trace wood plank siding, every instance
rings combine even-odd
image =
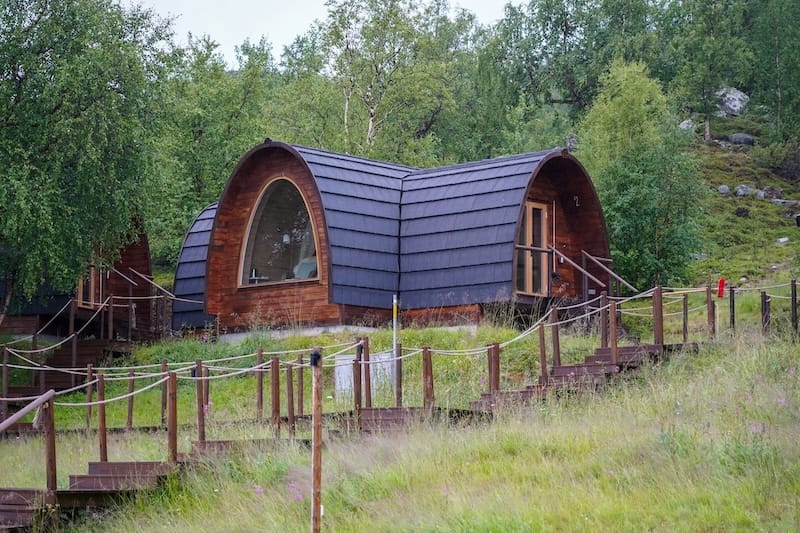
[[[281,146],[261,145],[245,156],[233,173],[218,205],[209,247],[206,278],[206,312],[217,316],[221,328],[241,328],[262,324],[336,324],[340,322],[339,306],[330,301],[330,277],[329,244],[320,195],[312,175],[303,160]],[[265,187],[273,180],[280,177],[287,178],[298,188],[306,202],[317,238],[318,279],[299,281],[295,280],[244,286],[240,284],[243,253],[251,218]]]

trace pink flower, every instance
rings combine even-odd
[[[263,495],[264,493],[264,489],[260,486],[256,486],[254,489],[255,494],[259,495]]]
[[[795,368],[793,367],[789,367],[791,368],[788,368],[787,372],[789,376],[794,376],[795,374]]]
[[[756,423],[752,423],[750,427],[750,429],[751,433],[758,434],[763,432],[763,425],[761,424]]]
[[[784,397],[783,396],[779,396],[777,399],[777,405],[780,406],[784,406],[786,402]]]
[[[295,501],[302,501],[303,497],[301,493],[299,492],[295,492],[294,497]]]

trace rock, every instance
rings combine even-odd
[[[778,187],[766,186],[763,190],[766,198],[773,199],[782,199],[782,189]]]
[[[573,152],[577,149],[578,141],[577,136],[573,133],[571,133],[566,136],[565,141],[565,145],[568,152]]]
[[[749,218],[749,209],[748,209],[744,207],[738,207],[735,212],[735,216],[742,218]]]
[[[745,283],[749,282],[749,278],[746,276],[742,276],[739,280],[740,283]]]
[[[730,192],[730,188],[726,185],[722,184],[724,185],[720,185],[717,189],[720,194],[724,195],[728,195]]]
[[[735,187],[735,195],[738,197],[743,197],[748,196],[752,194],[752,190],[749,186],[742,184],[739,185]]]
[[[726,117],[742,115],[749,100],[749,96],[735,88],[731,87],[723,87],[714,94],[720,99],[717,106],[718,110],[718,116]]]
[[[706,253],[694,253],[690,254],[690,257],[695,260],[704,260],[709,258],[709,255]]]
[[[751,135],[744,133],[735,133],[728,136],[728,139],[731,144],[738,145],[744,145],[751,146],[755,145],[755,138]]]
[[[780,237],[782,238],[778,238],[776,242],[779,244],[784,244],[789,242],[789,238],[787,237]]]
[[[695,125],[694,121],[690,118],[681,122],[678,127],[682,130],[689,130],[694,131],[695,127]]]
[[[762,200],[765,199],[765,195],[764,191],[760,190],[757,190],[756,192],[756,196],[757,198]]]

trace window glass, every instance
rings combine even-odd
[[[307,208],[299,191],[289,180],[279,179],[270,184],[263,195],[252,222],[247,240],[241,283],[245,285],[261,283],[317,278],[317,257],[313,229]]]

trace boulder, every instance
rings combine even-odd
[[[690,118],[681,122],[678,127],[682,130],[687,130],[694,131],[695,127],[695,125],[694,121]]]
[[[743,197],[748,196],[752,194],[752,190],[749,186],[742,184],[739,185],[735,187],[735,195],[738,197]]]
[[[744,207],[738,207],[735,212],[735,216],[739,217],[740,218],[749,218],[750,212],[749,214],[749,209]]]
[[[724,195],[728,195],[730,192],[730,188],[726,185],[722,184],[724,185],[720,185],[717,189],[720,194]]]
[[[749,96],[737,89],[732,87],[723,87],[714,94],[720,99],[717,106],[718,110],[718,116],[724,117],[737,116],[742,115],[749,100]]]
[[[735,133],[728,136],[728,139],[731,144],[738,145],[744,145],[751,146],[755,145],[755,138],[751,135],[744,133]]]
[[[773,199],[782,199],[782,189],[778,187],[768,186],[762,188],[766,198]]]

